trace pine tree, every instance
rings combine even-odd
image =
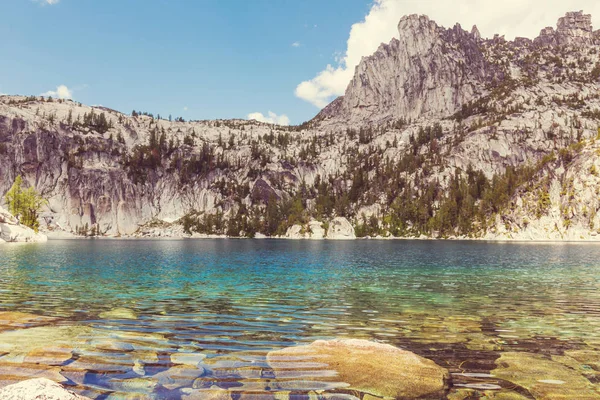
[[[16,178],[11,188],[7,193],[5,197],[9,208],[9,212],[18,218],[21,223],[33,229],[37,232],[39,228],[38,214],[42,207],[46,202],[36,190],[32,187],[24,189],[21,176],[19,174]]]

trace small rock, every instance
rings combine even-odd
[[[48,379],[42,378],[37,378],[24,381],[11,385],[5,387],[0,389],[0,398],[4,400],[90,400],[87,398],[76,394],[64,388],[60,385]]]
[[[136,393],[148,394],[153,392],[159,384],[155,380],[151,379],[143,378],[131,378],[129,379],[113,379],[109,381],[110,387],[118,391]]]
[[[98,349],[109,351],[118,352],[130,352],[134,350],[134,346],[129,343],[117,341],[105,340],[94,342],[91,344]]]
[[[197,353],[187,353],[179,352],[171,354],[170,359],[173,364],[188,365],[196,367],[200,365],[204,360],[207,356],[205,354]]]
[[[181,390],[182,394],[181,399],[184,400],[232,400],[231,393],[228,391],[215,386],[214,386],[209,389],[202,390],[186,388]]]
[[[55,347],[53,348],[35,349],[28,353],[24,360],[25,363],[40,364],[55,366],[59,366],[63,364],[71,359],[73,355],[71,349],[59,347]]]
[[[138,317],[136,313],[133,310],[119,307],[114,309],[110,311],[100,313],[98,317],[105,319],[137,319]]]
[[[195,380],[205,374],[204,368],[200,367],[193,367],[185,365],[177,365],[155,375],[152,377],[159,383],[167,389],[172,390],[184,387],[192,387]]]

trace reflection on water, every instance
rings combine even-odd
[[[265,357],[270,350],[311,342],[318,338],[353,337],[387,342],[431,359],[453,372],[454,387],[511,388],[529,396],[525,389],[490,375],[500,354],[510,352],[540,353],[565,363],[566,355],[584,351],[598,355],[600,344],[600,247],[592,245],[496,244],[462,242],[375,241],[334,242],[326,241],[232,240],[134,241],[97,240],[93,241],[58,241],[45,244],[0,247],[0,311],[16,311],[57,318],[50,321],[24,321],[19,325],[0,324],[0,384],[35,376],[46,376],[72,386],[78,392],[94,398],[119,398],[118,393],[137,393],[147,398],[177,398],[195,393],[216,393],[219,389],[258,394],[284,390],[307,395],[310,391],[328,390],[339,393],[339,398],[354,398],[331,373],[301,362],[284,376],[275,376]],[[594,383],[599,364],[569,356],[587,379]],[[31,328],[14,332],[23,325]]]

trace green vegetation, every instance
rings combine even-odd
[[[21,177],[19,174],[16,178],[11,188],[7,193],[5,197],[8,205],[8,211],[20,220],[21,223],[33,229],[37,232],[39,228],[38,214],[42,207],[46,202],[33,187],[25,188]]]

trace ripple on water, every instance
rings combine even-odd
[[[265,356],[271,350],[338,336],[379,340],[406,348],[451,369],[461,390],[485,392],[518,386],[525,395],[529,389],[515,377],[489,375],[504,352],[539,353],[593,381],[600,364],[600,251],[595,246],[409,242],[293,243],[282,241],[120,241],[52,242],[44,246],[4,247],[0,256],[0,384],[38,375],[61,380],[93,398],[132,393],[142,396],[159,395],[170,398],[225,390],[263,395],[281,390],[307,396],[309,392],[325,390],[337,393],[340,398],[352,398],[353,393],[345,393],[345,382],[335,382],[335,370],[300,360],[281,360],[287,365],[277,376]],[[531,384],[544,385],[550,391],[570,385],[570,381],[531,372]]]

